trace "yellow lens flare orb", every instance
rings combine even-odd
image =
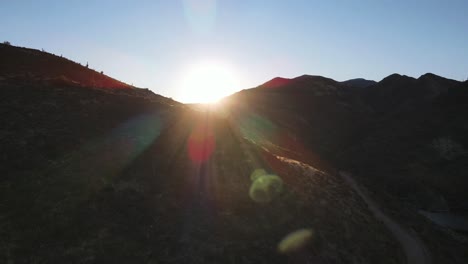
[[[300,229],[289,234],[285,237],[283,239],[278,245],[278,251],[283,254],[289,254],[296,253],[304,249],[309,245],[310,245],[311,240],[313,239],[314,233],[312,229]]]
[[[192,65],[189,69],[186,74],[182,77],[182,81],[178,97],[179,100],[184,103],[215,103],[220,99],[234,92],[239,88],[239,84],[238,80],[230,69],[221,63],[208,62]]]

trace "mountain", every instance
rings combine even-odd
[[[418,210],[447,210],[457,215],[466,215],[468,207],[465,189],[468,184],[465,174],[468,162],[468,148],[467,127],[463,120],[468,120],[468,110],[466,102],[468,91],[464,83],[448,79],[432,74],[425,74],[416,79],[408,76],[393,74],[372,85],[358,89],[349,89],[349,84],[321,77],[302,76],[293,79],[279,89],[272,90],[256,89],[244,90],[225,99],[225,103],[242,116],[254,112],[263,119],[273,123],[274,130],[252,138],[266,146],[273,145],[282,152],[289,150],[296,159],[307,161],[321,168],[351,171],[367,188],[379,202],[419,233],[430,245],[430,249],[440,262],[449,256],[454,261],[467,258],[462,245],[449,233],[442,232],[418,214]]]
[[[320,76],[306,75],[301,76],[290,79],[280,77],[276,77],[269,81],[259,86],[259,88],[277,88],[298,89],[302,89],[313,84],[316,88],[319,83],[325,85],[335,82],[331,79]]]
[[[171,100],[155,94],[148,90],[136,88],[63,58],[45,52],[0,44],[0,90],[2,94],[0,101],[1,116],[5,123],[1,131],[1,144],[5,154],[0,157],[1,162],[0,171],[5,173],[12,169],[34,168],[40,164],[48,163],[82,144],[88,139],[110,130],[121,122],[129,117],[153,111],[154,108],[166,108],[177,103]]]
[[[292,137],[300,138],[307,142],[307,146],[316,151],[322,148],[321,157],[332,155],[342,148],[341,142],[350,142],[352,137],[363,134],[358,130],[371,120],[370,110],[362,98],[362,94],[350,89],[345,85],[328,78],[317,76],[305,75],[292,79],[289,84],[275,89],[251,89],[240,92],[224,100],[234,112],[242,114],[258,113],[283,128]]]
[[[244,90],[224,99],[219,106],[185,105],[143,89],[127,85],[86,67],[45,52],[2,45],[0,53],[0,113],[5,124],[0,130],[0,146],[4,153],[0,157],[0,259],[6,263],[308,263],[400,263],[408,259],[408,250],[381,219],[395,218],[403,227],[414,229],[436,262],[464,263],[466,259],[464,244],[456,239],[465,235],[439,229],[416,211],[437,208],[463,211],[466,195],[462,190],[465,185],[466,136],[466,84],[428,74],[417,79],[395,75],[369,87],[350,89],[350,85],[320,76],[305,75],[290,79],[276,78],[256,88]],[[342,177],[339,170],[351,172],[365,191],[360,191],[348,176]],[[382,210],[368,202],[375,198]],[[16,58],[21,58],[22,63],[10,64]]]
[[[465,103],[468,92],[464,83],[448,79],[432,74],[426,74],[416,79],[411,77],[394,74],[369,87],[364,87],[358,90],[349,90],[346,84],[321,77],[302,76],[293,79],[286,85],[274,90],[253,89],[241,91],[225,101],[238,112],[255,112],[274,122],[294,137],[299,138],[306,148],[313,150],[335,167],[345,165],[334,162],[350,163],[364,155],[362,168],[373,168],[379,159],[385,163],[404,157],[400,162],[410,162],[405,153],[425,150],[429,156],[431,145],[440,138],[449,138],[462,146],[467,146],[466,128],[461,121],[468,117],[468,109]],[[460,181],[464,182],[463,177],[446,172],[442,174],[446,182],[453,177],[458,178],[444,192],[444,197],[456,197],[455,192],[459,195],[454,201],[454,208],[462,207],[466,209],[466,205],[458,205],[462,201],[466,201],[463,191],[454,183]],[[441,190],[441,184],[434,182],[431,188]],[[458,158],[466,158],[465,152],[459,152]],[[414,159],[419,160],[418,155],[412,153]],[[372,148],[376,153],[369,153]],[[364,146],[361,144],[373,144]],[[437,155],[435,149],[433,154]]]
[[[260,87],[269,88],[274,88],[283,86],[287,84],[291,81],[291,79],[279,77],[275,77],[275,78],[261,85],[260,86]]]
[[[298,161],[273,147],[265,149],[248,137],[269,131],[270,123],[251,112],[242,121],[235,112],[205,110],[200,106],[186,106],[143,89],[132,87],[72,62],[48,53],[2,45],[0,65],[0,111],[4,125],[0,131],[0,145],[3,151],[0,164],[0,238],[0,259],[7,263],[43,262],[131,263],[154,262],[173,263],[254,262],[282,263],[299,258],[308,261],[345,263],[349,261],[381,259],[383,263],[396,263],[403,257],[398,244],[358,197],[337,175]],[[10,65],[14,58],[21,58],[22,63]],[[309,82],[308,78],[295,80]],[[299,235],[303,242],[296,243]],[[349,242],[358,239],[359,243]]]
[[[87,87],[110,88],[131,88],[131,86],[122,82],[116,80],[94,70],[90,69],[63,57],[54,55],[44,51],[26,48],[22,48],[4,44],[0,44],[0,57],[2,60],[0,67],[1,78],[7,79],[18,78],[27,79],[33,82],[48,82],[62,84],[69,84]]]
[[[377,83],[376,81],[363,79],[364,78],[354,78],[356,79],[352,79],[341,82],[342,83],[353,87],[364,88],[371,86]]]

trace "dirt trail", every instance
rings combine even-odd
[[[362,190],[349,173],[340,170],[339,174],[348,185],[361,197],[368,206],[369,209],[377,220],[381,221],[390,231],[401,246],[406,256],[406,263],[411,264],[430,264],[432,263],[430,255],[425,246],[414,231],[409,231],[404,228],[395,221],[383,213],[383,212],[375,202],[367,195]],[[319,171],[307,164],[295,160],[280,156],[275,156],[280,160],[295,166],[303,167],[314,171],[314,173]]]
[[[351,176],[351,174],[346,172],[341,171],[339,174],[359,195],[366,203],[376,218],[383,222],[383,223],[391,232],[395,237],[402,247],[406,255],[407,263],[412,264],[430,264],[431,260],[430,256],[425,246],[413,232],[409,232],[389,217],[385,215],[376,203],[368,196],[362,191],[358,185]]]

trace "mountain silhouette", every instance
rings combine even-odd
[[[457,230],[444,231],[417,211],[464,214],[467,208],[467,150],[468,84],[429,74],[416,78],[394,74],[378,82],[356,79],[340,82],[322,76],[304,75],[290,79],[277,77],[257,87],[241,91],[223,99],[218,106],[185,105],[145,89],[134,87],[64,58],[37,50],[0,45],[0,112],[4,124],[0,131],[0,146],[4,153],[0,157],[0,258],[7,263],[160,263],[402,263],[408,249],[386,222],[399,222],[398,231],[405,236],[422,238],[415,247],[431,252],[433,262],[463,263],[467,259],[465,247],[452,234],[462,237],[464,233]],[[363,192],[350,175],[362,186]]]
[[[251,89],[240,92],[226,99],[234,107],[253,108],[251,110],[266,116],[287,127],[288,131],[298,133],[297,137],[302,138],[307,147],[318,152],[329,161],[333,160],[342,153],[353,150],[351,155],[341,156],[349,162],[366,154],[365,160],[370,163],[361,167],[370,168],[376,164],[375,158],[384,162],[389,162],[386,152],[393,148],[404,148],[400,150],[394,150],[392,160],[403,158],[410,151],[426,149],[428,156],[432,140],[442,137],[448,137],[464,146],[468,143],[463,135],[467,131],[461,121],[468,117],[465,101],[468,91],[463,83],[428,73],[416,78],[397,74],[393,74],[374,84],[358,90],[348,89],[347,82],[337,82],[327,78],[311,76],[303,76],[292,79],[280,89],[273,90]],[[455,197],[455,193],[459,194],[455,207],[461,206],[466,209],[466,204],[458,206],[459,202],[466,200],[462,190],[455,192],[458,186],[447,186],[444,196]],[[460,181],[465,183],[462,176],[442,173],[439,177],[445,177],[444,184],[448,182],[450,177],[455,177],[452,184]],[[434,178],[432,188],[440,190],[441,186]],[[375,146],[361,146],[371,139]],[[372,149],[377,152],[366,156]],[[407,158],[398,162],[408,162]],[[464,154],[458,158],[467,158]],[[382,170],[389,166],[382,165]]]
[[[147,89],[136,88],[111,78],[72,61],[44,52],[0,44],[0,87],[2,94],[1,103],[2,117],[5,122],[2,132],[2,149],[8,154],[1,157],[0,171],[5,173],[14,168],[18,169],[33,168],[43,163],[57,158],[69,151],[77,147],[88,139],[96,136],[110,129],[132,116],[148,112],[149,110],[181,104],[153,93]]]
[[[283,86],[291,82],[291,79],[279,77],[276,77],[271,80],[261,85],[261,87],[270,88],[274,88]]]
[[[276,144],[281,151],[293,150],[286,154],[298,160],[308,161],[316,166],[351,171],[382,204],[398,212],[411,225],[418,225],[418,232],[426,239],[439,241],[429,250],[442,261],[444,254],[453,254],[465,258],[461,244],[449,242],[450,238],[433,230],[431,224],[424,221],[414,208],[421,210],[451,212],[454,219],[466,213],[468,197],[464,190],[468,183],[464,173],[467,169],[468,159],[466,148],[468,144],[467,129],[462,120],[468,120],[468,109],[466,103],[468,92],[466,84],[429,73],[416,78],[398,74],[393,74],[371,85],[354,89],[347,82],[338,82],[324,77],[306,76],[295,77],[277,89],[250,89],[239,92],[224,100],[237,113],[247,114],[253,112],[268,120],[274,120],[277,129],[288,135],[263,138],[265,145]],[[407,208],[406,214],[401,212],[402,208]]]
[[[354,78],[356,79],[352,79],[341,82],[343,83],[353,87],[364,88],[371,86],[377,83],[376,81],[363,79],[364,78]]]

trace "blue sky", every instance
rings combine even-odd
[[[41,49],[73,59],[116,78],[140,87],[147,87],[157,93],[177,99],[178,86],[188,67],[201,61],[214,61],[231,68],[239,80],[239,85],[233,91],[258,85],[276,76],[293,77],[304,74],[323,75],[340,81],[358,77],[379,80],[395,72],[416,77],[428,72],[459,80],[468,79],[468,0],[431,1],[349,0],[336,1],[290,0],[286,1],[232,0],[221,1],[209,0],[146,0],[133,1],[105,0],[98,1],[56,0],[24,0],[6,1],[0,0],[0,41],[8,40],[14,45]]]

